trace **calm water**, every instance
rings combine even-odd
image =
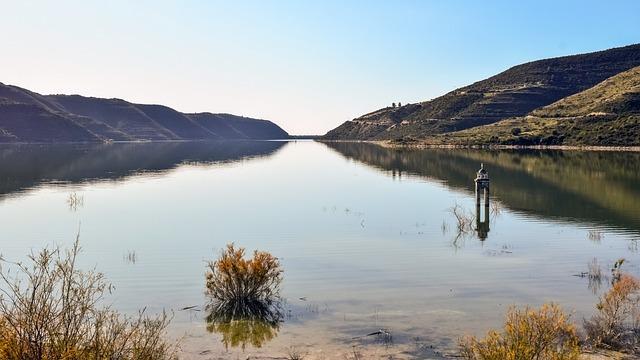
[[[640,274],[638,247],[640,236],[640,153],[440,150],[391,150],[368,144],[331,143],[296,142],[165,143],[86,146],[0,146],[0,251],[7,259],[22,260],[28,252],[52,245],[69,246],[80,228],[83,268],[98,267],[117,288],[107,301],[127,313],[146,306],[153,312],[171,308],[176,312],[170,334],[184,337],[184,358],[245,357],[252,354],[281,354],[288,345],[306,346],[316,358],[331,357],[351,350],[353,345],[377,355],[437,357],[434,351],[450,352],[458,337],[466,333],[479,334],[500,324],[508,306],[556,301],[573,312],[577,321],[591,313],[599,291],[575,274],[588,270],[586,265],[596,256],[605,272],[619,257],[627,258],[626,270]],[[205,266],[229,241],[251,249],[267,250],[281,259],[285,272],[283,295],[287,298],[285,322],[277,328],[256,330],[243,349],[221,341],[233,335],[206,331],[204,285]],[[474,214],[473,177],[482,162],[491,176],[492,203],[488,236],[483,242],[476,233],[457,234],[450,208],[456,204]],[[394,335],[392,344],[375,337],[355,338],[384,328]],[[85,200],[74,209],[66,201],[72,192]],[[179,309],[197,305],[193,311]]]

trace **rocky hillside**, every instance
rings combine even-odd
[[[615,145],[623,146],[640,145],[640,66],[614,76],[589,89],[560,100],[550,105],[534,110],[527,116],[508,119],[489,125],[434,137],[433,141],[468,144],[546,145]]]
[[[591,53],[541,60],[516,66],[494,76],[459,89],[429,101],[392,108],[387,107],[346,122],[325,135],[324,139],[369,140],[400,139],[409,137],[416,138],[424,138],[439,134],[453,132],[494,123],[509,118],[525,116],[534,110],[592,87],[610,77],[640,65],[640,44]]]
[[[0,143],[15,142],[95,142],[122,141],[196,140],[245,139],[278,139],[287,138],[288,134],[281,128],[270,121],[248,118],[227,114],[213,114],[209,113],[185,114],[165,106],[135,104],[119,99],[108,99],[70,95],[42,95],[21,88],[0,83]]]

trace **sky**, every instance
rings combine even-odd
[[[123,99],[133,102],[163,104],[184,112],[223,112],[272,120],[292,134],[322,134],[346,121],[395,102],[410,103],[431,99],[456,88],[482,79],[521,63],[538,59],[593,51],[640,42],[640,1],[411,1],[286,0],[226,1],[30,1],[0,0],[0,82],[19,86],[44,94],[60,93]]]

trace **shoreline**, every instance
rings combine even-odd
[[[478,144],[474,145],[456,144],[438,144],[416,141],[404,143],[396,143],[391,140],[328,140],[311,137],[291,137],[293,138],[273,139],[226,139],[152,140],[115,141],[101,142],[10,142],[0,143],[0,146],[47,145],[99,145],[122,144],[142,144],[165,143],[208,142],[225,142],[270,141],[283,141],[285,142],[303,140],[313,141],[323,143],[363,143],[374,144],[385,148],[398,149],[462,149],[485,150],[540,150],[573,151],[616,152],[640,152],[640,145],[636,146],[613,146],[591,145],[500,145]]]
[[[25,145],[100,145],[123,144],[146,144],[169,143],[208,142],[215,142],[219,143],[224,142],[243,142],[276,141],[287,141],[310,140],[316,140],[311,138],[287,138],[277,139],[272,139],[179,139],[157,140],[134,140],[112,141],[77,141],[43,142],[0,142],[0,146]]]
[[[364,143],[375,144],[386,148],[401,149],[463,149],[486,150],[548,150],[571,151],[585,151],[608,152],[640,152],[640,146],[612,146],[590,145],[474,145],[452,144],[436,144],[419,142],[401,143],[394,143],[389,140],[314,140],[319,142],[348,143]]]

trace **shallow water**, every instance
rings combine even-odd
[[[108,302],[118,309],[132,313],[145,306],[152,312],[170,309],[176,311],[170,334],[183,336],[184,358],[245,357],[249,354],[283,354],[286,346],[302,346],[320,357],[360,348],[403,357],[453,351],[457,338],[466,333],[480,334],[499,325],[508,306],[556,301],[572,312],[578,321],[592,312],[599,291],[590,287],[587,279],[573,276],[587,270],[587,264],[596,256],[605,273],[618,258],[625,257],[625,270],[640,274],[637,242],[640,238],[640,153],[448,150],[390,150],[372,144],[299,142],[211,142],[53,146],[0,146],[0,251],[5,258],[21,261],[28,252],[47,246],[71,244],[79,228],[83,250],[82,267],[100,269],[116,287]],[[205,330],[204,266],[230,241],[251,250],[266,250],[280,258],[285,270],[282,295],[287,298],[285,321],[277,328],[259,332],[243,346],[225,348],[222,334]],[[491,203],[488,232],[482,241],[476,233],[458,234],[450,208],[457,204],[470,214],[475,214],[474,176],[482,162],[491,176]],[[393,335],[393,342],[373,336],[358,338],[383,328]],[[84,201],[69,207],[68,199],[73,192]],[[189,306],[198,306],[193,310],[179,310]]]

